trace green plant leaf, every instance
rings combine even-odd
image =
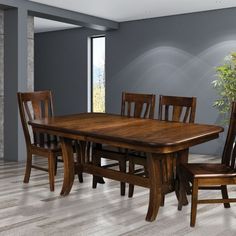
[[[236,98],[236,52],[234,52],[224,58],[224,64],[216,67],[216,75],[217,79],[212,81],[211,83],[213,87],[217,92],[219,96],[217,100],[213,102],[213,107],[217,108],[218,109],[220,114],[224,114],[225,119],[224,122],[228,122],[229,116],[232,100],[233,102]]]

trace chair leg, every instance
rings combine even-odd
[[[181,163],[188,163],[189,149],[187,149],[177,152],[177,156],[181,157],[174,160],[176,160],[176,173],[178,168],[179,162],[181,159]],[[191,195],[192,191],[191,189],[190,182],[186,181],[183,183],[185,184],[185,188],[187,195]]]
[[[58,161],[58,157],[56,157],[55,160],[55,165],[54,174],[56,177],[57,171],[57,167]]]
[[[101,184],[105,184],[105,182],[103,178],[103,177],[93,175],[92,188],[96,189],[94,188],[96,188],[98,183]]]
[[[190,226],[193,227],[195,226],[196,220],[197,209],[198,193],[198,180],[196,179],[194,179],[192,187],[192,197],[191,212],[191,217]]]
[[[27,157],[26,168],[25,172],[24,181],[23,181],[24,183],[28,183],[30,178],[31,171],[32,161],[32,154],[31,152],[27,150]]]
[[[97,182],[98,184],[96,177],[98,177],[93,175],[92,186],[92,188],[95,188],[93,189],[97,188]]]
[[[134,171],[135,165],[132,159],[131,161],[130,159],[129,164],[129,172],[130,174],[134,174]],[[129,184],[128,197],[131,198],[133,197],[134,189],[134,185],[133,184]]]
[[[124,172],[125,174],[126,170],[126,161],[124,156],[124,160],[119,161],[119,166],[120,172]],[[124,182],[120,182],[120,192],[121,196],[124,196],[125,194],[126,183]]]
[[[78,141],[75,141],[76,158],[77,164],[78,174],[78,178],[80,183],[83,183],[83,175],[80,167],[81,161],[80,150],[79,146]]]
[[[160,206],[163,207],[165,202],[165,194],[162,194],[161,199],[161,201]]]
[[[182,206],[184,205],[188,205],[187,192],[186,185],[187,187],[186,181],[189,185],[187,178],[184,174],[179,163],[177,164],[176,162],[176,176],[174,185],[175,189],[176,196],[178,201],[178,210],[182,210]]]
[[[100,158],[96,157],[93,156],[92,159],[93,165],[98,166],[101,161]],[[97,188],[97,182],[98,184],[97,176],[93,175],[92,184],[92,188],[95,188],[93,189]]]
[[[183,174],[176,172],[178,173],[177,177],[178,177],[175,184],[175,190],[178,201],[178,210],[181,211],[183,205],[187,205],[188,204],[187,197],[186,185],[185,183],[186,181],[182,175]]]
[[[176,182],[175,191],[177,197],[178,203],[178,210],[181,211],[182,209],[183,204],[182,197],[184,193],[184,189],[185,191],[183,183],[179,180],[176,180],[179,182]]]
[[[187,195],[191,195],[191,187],[189,182],[186,182],[186,191]]]
[[[163,185],[165,185],[165,184],[167,181],[167,164],[166,166],[167,162],[167,155],[166,158],[160,160],[161,168],[161,172],[162,180],[161,180]],[[165,194],[162,193],[161,196],[160,206],[163,207],[165,202]],[[145,170],[146,172],[146,169]]]
[[[224,199],[228,199],[229,198],[228,195],[227,186],[225,185],[221,185],[221,191],[223,200]],[[230,208],[230,203],[224,203],[224,207],[226,208]]]
[[[97,180],[97,176],[95,175],[93,175],[93,184],[92,188],[97,188],[98,181]]]
[[[104,184],[105,182],[103,178],[99,176],[93,175],[92,186],[92,188],[96,189],[95,188],[97,187],[97,183]],[[93,154],[92,157],[92,161],[93,165],[97,166],[101,166],[101,157],[96,155],[97,154]]]
[[[80,183],[83,183],[83,174],[82,173],[78,173],[78,178]]]
[[[104,179],[102,177],[96,176],[94,174],[92,184],[92,188],[96,189],[94,188],[96,188],[98,183],[103,184],[105,183]]]
[[[54,183],[55,167],[55,156],[52,154],[50,154],[48,158],[48,169],[49,177],[50,191],[54,191]]]
[[[174,184],[175,194],[178,201],[179,201],[180,187],[180,182],[179,177],[180,176],[176,175],[175,183]]]

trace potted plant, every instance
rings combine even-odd
[[[217,76],[218,78],[212,82],[214,88],[217,90],[219,97],[214,103],[213,106],[217,108],[222,116],[223,116],[223,123],[228,123],[228,122],[231,106],[232,101],[236,100],[236,52],[235,52],[225,57],[224,62],[224,64],[217,67],[216,66]]]

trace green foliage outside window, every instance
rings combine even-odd
[[[93,89],[93,111],[96,112],[105,112],[105,87],[103,86],[99,86],[101,85],[96,84]]]
[[[218,78],[212,82],[213,87],[217,90],[219,97],[214,103],[213,106],[217,108],[219,111],[224,117],[224,122],[228,122],[230,111],[232,101],[236,101],[236,53],[231,53],[231,54],[224,58],[224,64],[216,68],[217,76]]]
[[[94,82],[93,87],[93,112],[105,112],[105,85],[104,64],[98,69],[99,73],[96,74],[96,82]]]

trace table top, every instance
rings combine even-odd
[[[171,122],[148,119],[130,118],[118,115],[102,113],[83,113],[79,114],[69,115],[37,120],[33,120],[28,123],[37,131],[42,132],[46,132],[60,136],[70,138],[76,138],[91,141],[111,144],[118,146],[130,148],[135,147],[136,150],[145,151],[151,151],[159,152],[166,153],[183,149],[218,137],[219,133],[223,131],[222,127],[214,125],[199,124],[187,123]]]

